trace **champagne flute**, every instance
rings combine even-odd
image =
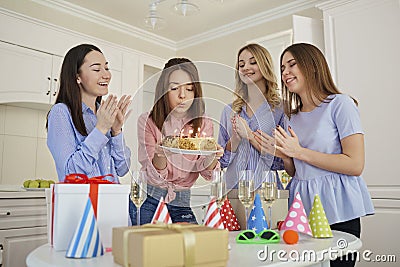
[[[224,172],[221,170],[214,170],[212,174],[211,187],[211,197],[216,199],[216,202],[219,209],[221,207],[223,202],[224,202],[226,191],[226,186]]]
[[[254,172],[250,170],[243,170],[245,171],[240,171],[239,175],[238,196],[239,199],[245,208],[246,230],[248,227],[248,209],[249,209],[252,204],[253,206],[255,192],[254,183]]]
[[[276,172],[274,171],[264,171],[263,174],[263,180],[261,192],[262,192],[262,198],[268,207],[269,227],[271,230],[272,228],[272,205],[276,199],[277,197],[277,181]]]
[[[143,204],[147,197],[147,182],[146,178],[145,173],[144,171],[136,171],[132,177],[131,180],[131,192],[130,197],[133,203],[135,204],[137,212],[137,225],[140,225],[140,208],[142,204]]]

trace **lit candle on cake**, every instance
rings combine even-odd
[[[175,129],[174,132],[174,137],[178,136],[177,135],[178,129]]]
[[[189,131],[189,136],[191,139],[193,132],[193,130],[191,128]]]
[[[204,132],[202,132],[203,139],[204,138],[206,137],[206,133]]]
[[[180,133],[180,138],[182,138],[183,137],[184,129],[182,129]]]

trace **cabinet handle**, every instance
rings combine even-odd
[[[51,79],[52,78],[48,77],[47,78],[49,82],[49,85],[48,90],[46,94],[47,95],[49,95],[51,91]]]
[[[57,95],[57,91],[58,87],[57,89],[58,83],[58,79],[56,78],[54,78],[54,88],[53,92],[54,90],[53,96],[56,96]]]
[[[11,215],[11,212],[9,211],[2,211],[1,213],[0,211],[0,216],[7,216]]]

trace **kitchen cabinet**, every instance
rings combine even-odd
[[[58,79],[62,61],[62,57],[0,41],[0,57],[2,62],[0,65],[0,78],[2,81],[2,85],[0,89],[0,102],[4,103],[9,102],[28,102],[50,104],[54,102],[57,92],[59,84]]]
[[[0,69],[0,76],[2,83],[0,90],[0,103],[17,107],[9,112],[0,112],[0,160],[3,159],[3,164],[0,168],[0,181],[4,184],[20,184],[21,179],[32,178],[32,176],[54,179],[55,170],[52,157],[48,152],[46,144],[47,135],[44,129],[45,121],[50,105],[54,103],[59,85],[58,79],[63,57],[70,48],[82,43],[90,43],[99,47],[108,61],[112,76],[109,86],[109,92],[119,97],[124,94],[132,95],[131,114],[124,125],[125,141],[132,151],[131,164],[131,170],[140,168],[137,158],[137,118],[142,113],[143,99],[147,100],[146,105],[150,105],[154,97],[149,95],[144,98],[141,84],[150,76],[162,68],[165,60],[145,53],[124,47],[93,37],[88,36],[78,32],[68,31],[60,27],[52,25],[11,12],[3,10],[0,14],[0,56],[1,60]],[[5,174],[4,161],[6,157],[2,147],[8,141],[7,147],[13,147],[14,143],[10,143],[9,140],[19,140],[23,137],[32,147],[36,147],[35,138],[37,139],[37,145],[36,154],[24,155],[31,162],[36,162],[28,172],[25,167],[23,175],[18,171],[10,171]],[[33,125],[38,127],[37,135],[16,134],[3,131],[1,126],[10,118],[10,127],[20,127],[13,121],[13,116],[26,108],[43,111],[39,116],[39,121]],[[13,166],[19,166],[20,162],[19,156],[17,155],[7,162],[13,161]],[[122,183],[129,183],[130,177],[129,173],[120,179]],[[32,38],[32,36],[40,36],[43,38]],[[49,168],[49,160],[53,166]],[[38,120],[33,118],[32,122]]]
[[[43,191],[37,192],[0,192],[0,233],[1,263],[3,267],[24,266],[26,257],[32,250],[46,243],[47,243],[47,210],[46,206],[45,195]]]

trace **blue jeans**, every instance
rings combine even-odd
[[[174,200],[167,204],[167,206],[171,219],[173,223],[182,222],[197,224],[196,218],[190,206],[190,190],[186,190],[182,191],[176,191],[176,197]],[[148,184],[147,193],[147,197],[145,201],[142,205],[140,209],[140,224],[152,223],[151,222],[158,205],[161,196],[165,197],[167,193],[166,189],[159,188]],[[130,200],[129,207],[129,211],[131,220],[133,225],[137,225],[137,217],[136,219],[137,211],[136,206]]]

